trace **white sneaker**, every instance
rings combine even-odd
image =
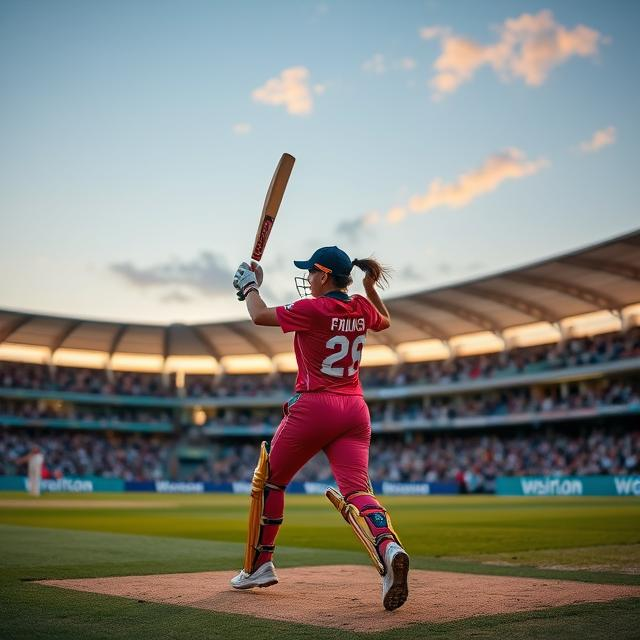
[[[278,583],[278,578],[275,572],[275,568],[273,562],[269,561],[260,566],[260,567],[250,575],[243,570],[230,581],[232,586],[237,589],[248,589],[256,587],[268,587]]]
[[[408,586],[409,556],[401,546],[395,542],[391,542],[387,547],[385,552],[384,563],[386,571],[383,577],[382,594],[384,607],[388,610],[395,610],[404,604],[408,596]]]

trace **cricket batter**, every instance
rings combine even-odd
[[[255,325],[280,326],[283,332],[295,332],[294,345],[298,369],[294,395],[284,406],[284,416],[269,445],[263,441],[252,483],[248,538],[243,570],[230,581],[234,588],[268,587],[279,582],[272,561],[277,533],[283,521],[285,489],[298,470],[321,449],[327,456],[341,493],[329,488],[326,495],[353,528],[383,578],[382,598],[385,609],[393,610],[401,606],[408,597],[409,558],[392,526],[389,515],[373,494],[368,473],[368,464],[371,430],[370,417],[359,379],[359,366],[367,331],[382,331],[390,326],[389,313],[374,287],[387,283],[388,271],[373,259],[351,260],[345,252],[334,246],[320,248],[306,261],[294,261],[295,266],[308,272],[308,277],[296,277],[296,285],[303,299],[287,305],[271,308],[266,306],[258,291],[262,281],[262,270],[256,265],[241,264],[233,278],[238,298],[246,301],[248,311]],[[353,265],[366,272],[363,281],[366,297],[348,294]]]

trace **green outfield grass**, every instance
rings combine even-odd
[[[243,496],[217,495],[95,494],[88,496],[56,494],[33,500],[24,494],[4,493],[0,495],[0,638],[207,637],[348,638],[357,634],[207,612],[48,588],[31,582],[36,579],[103,576],[212,570],[237,570],[241,564],[248,499]],[[548,577],[606,583],[640,584],[640,500],[632,498],[514,498],[459,496],[388,498],[384,501],[412,558],[412,567],[491,574]],[[555,636],[562,638],[637,638],[640,599],[597,605],[581,605],[532,613],[482,618],[438,625],[421,625],[367,637],[402,638],[440,637],[455,638],[533,638]],[[369,561],[345,523],[324,497],[289,495],[276,560],[280,567],[325,564],[365,564]]]

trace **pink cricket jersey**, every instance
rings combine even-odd
[[[328,296],[301,299],[290,304],[276,308],[277,317],[283,332],[295,331],[294,347],[298,366],[298,373],[295,388],[295,392],[316,391],[327,391],[348,395],[362,395],[358,372],[367,330],[379,331],[383,317],[366,298],[357,294],[350,297],[344,294],[331,292]]]

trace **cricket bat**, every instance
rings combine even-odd
[[[289,154],[284,153],[281,158],[276,168],[267,192],[255,239],[251,256],[252,260],[260,261],[264,252],[269,236],[277,215],[290,176],[295,162],[295,158]]]

